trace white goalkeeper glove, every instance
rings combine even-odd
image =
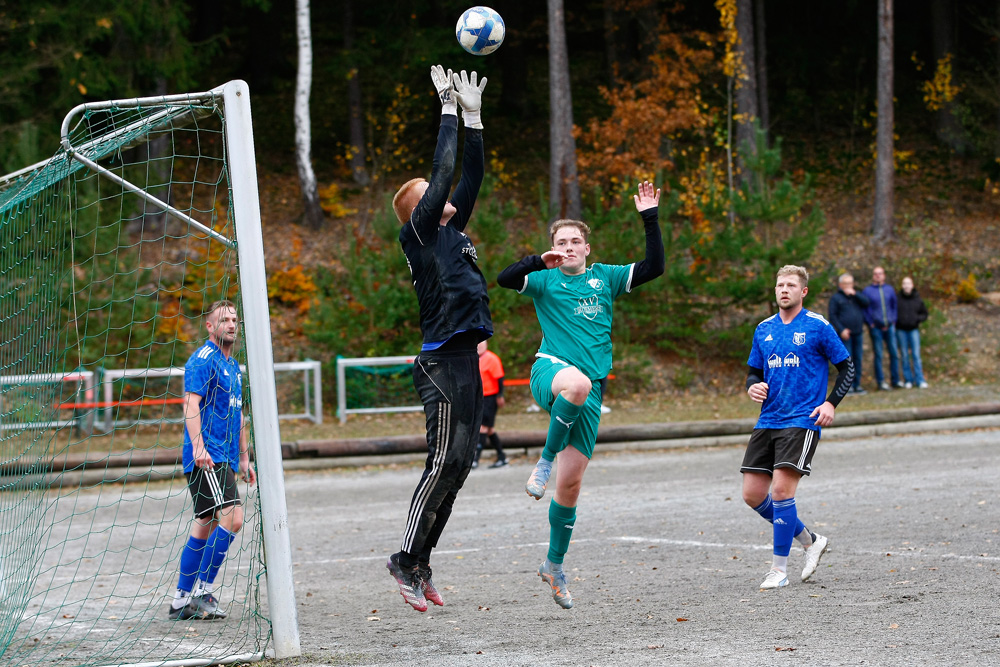
[[[453,96],[457,99],[463,110],[464,123],[466,127],[477,129],[483,129],[481,118],[482,93],[488,80],[484,77],[477,85],[478,75],[474,70],[471,74],[471,80],[464,69],[460,75],[456,72],[453,76],[454,80],[454,92]]]
[[[442,106],[442,115],[448,114],[457,115],[457,103],[455,99],[453,77],[453,73],[451,69],[445,71],[441,65],[436,65],[431,67],[431,78]]]

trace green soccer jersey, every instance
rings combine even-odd
[[[634,264],[622,265],[597,264],[590,265],[582,275],[568,276],[557,268],[533,272],[527,276],[521,293],[532,297],[543,334],[543,339],[537,355],[555,357],[576,367],[593,381],[606,377],[612,368],[612,348],[611,337],[613,301],[622,294],[631,291]]]

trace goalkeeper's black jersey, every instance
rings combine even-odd
[[[423,350],[437,349],[460,331],[471,332],[477,341],[491,337],[493,330],[488,304],[487,283],[477,264],[476,249],[464,231],[474,206],[484,172],[484,156],[481,130],[466,128],[461,179],[451,199],[457,211],[445,227],[439,224],[452,180],[457,149],[457,116],[443,114],[435,153],[432,174],[428,187],[408,222],[401,227],[399,239],[410,269],[420,308],[420,324],[423,335]]]

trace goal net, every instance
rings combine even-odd
[[[209,92],[80,105],[63,121],[61,147],[52,158],[0,179],[0,665],[208,664],[259,659],[269,647],[279,658],[299,654],[288,539],[248,89],[236,80]],[[234,355],[244,367],[242,409],[251,419],[251,450],[259,484],[239,483],[245,519],[214,584],[226,619],[170,621],[167,611],[178,581],[180,555],[193,521],[192,500],[179,464],[183,431],[176,419],[111,420],[107,429],[91,428],[108,411],[142,406],[144,416],[164,415],[183,400],[183,381],[145,392],[119,382],[112,394],[96,391],[100,372],[181,367],[206,338],[202,314],[208,304],[223,298],[235,302],[242,325]]]

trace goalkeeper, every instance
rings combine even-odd
[[[242,386],[240,366],[232,354],[238,335],[239,320],[235,306],[231,301],[223,300],[211,304],[204,320],[210,339],[194,353],[185,365],[184,424],[183,467],[193,499],[195,517],[188,540],[180,555],[180,575],[175,595],[167,613],[172,620],[211,620],[225,618],[214,592],[214,583],[231,544],[242,527],[244,516],[237,488],[236,473],[240,474],[243,480],[253,484],[256,478],[254,469],[249,465],[248,428],[242,417]]]
[[[427,601],[443,606],[443,600],[433,584],[430,557],[452,512],[453,504],[470,471],[477,446],[483,407],[483,397],[477,344],[493,335],[486,281],[477,265],[477,251],[465,232],[485,172],[481,116],[481,96],[487,80],[477,81],[477,73],[456,75],[438,65],[431,68],[431,78],[443,107],[430,181],[419,178],[404,183],[393,198],[393,209],[402,225],[399,236],[418,298],[423,345],[414,363],[414,383],[425,409],[428,453],[425,468],[412,497],[400,551],[391,555],[386,564],[405,601],[418,611],[427,611]],[[461,179],[450,199],[448,195],[453,179],[457,151],[458,105],[462,105],[465,133]]]
[[[530,373],[530,387],[535,401],[552,415],[543,453],[525,487],[528,494],[539,500],[543,495],[554,463],[558,455],[559,472],[555,493],[549,507],[550,538],[548,554],[537,572],[550,587],[556,603],[568,610],[573,604],[563,571],[563,561],[571,539],[583,476],[594,450],[601,415],[602,385],[612,366],[611,344],[612,304],[617,297],[662,274],[665,266],[663,243],[658,223],[659,190],[648,182],[642,182],[633,200],[645,226],[645,258],[637,263],[625,265],[586,264],[590,250],[588,225],[576,220],[558,220],[550,226],[551,251],[527,257],[505,269],[498,277],[498,284],[532,297],[544,337]]]

